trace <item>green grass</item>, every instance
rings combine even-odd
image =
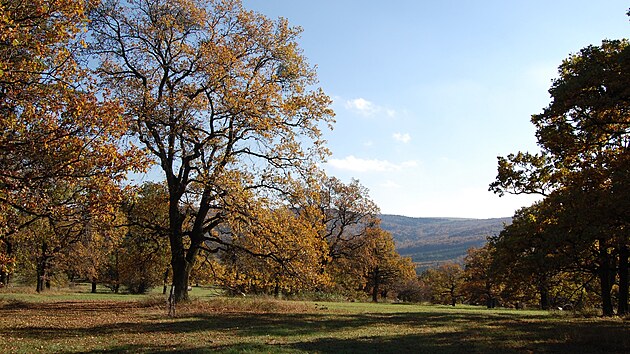
[[[112,292],[109,288],[99,285],[96,293],[91,293],[91,284],[85,283],[79,283],[72,287],[54,288],[37,293],[33,287],[22,287],[0,288],[0,301],[5,300],[10,300],[30,302],[69,301],[126,301],[141,300],[162,295],[162,287],[153,288],[148,294],[130,294],[123,291],[116,293]],[[198,287],[193,287],[189,293],[192,298],[197,298],[202,299],[216,296],[221,293],[214,288]]]
[[[212,352],[227,353],[438,353],[539,353],[543,352],[590,353],[622,353],[630,351],[630,323],[621,319],[586,318],[542,311],[492,310],[469,306],[456,307],[388,304],[284,301],[267,298],[246,297],[242,298],[211,297],[212,289],[198,289],[198,299],[186,305],[178,306],[175,318],[168,318],[164,300],[160,295],[133,297],[120,295],[102,299],[88,296],[97,294],[72,293],[48,295],[0,293],[0,353],[54,352],[59,353],[208,353]]]

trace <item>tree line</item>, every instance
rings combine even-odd
[[[490,241],[494,262],[498,264],[497,274],[508,279],[513,292],[538,299],[542,308],[548,308],[553,304],[567,303],[580,306],[597,298],[604,315],[622,315],[628,314],[628,258],[630,215],[630,88],[630,50],[628,40],[604,40],[599,46],[591,45],[564,60],[549,91],[553,101],[541,113],[532,116],[540,153],[519,152],[498,159],[498,175],[489,188],[496,193],[538,194],[544,197],[540,202],[516,212],[512,224]]]
[[[415,277],[411,261],[396,254],[391,236],[379,228],[378,210],[358,181],[346,184],[326,175],[317,167],[329,155],[321,132],[334,124],[330,98],[317,86],[316,74],[297,45],[300,30],[283,19],[272,20],[244,8],[239,0],[103,0],[0,0],[0,282],[7,284],[15,274],[30,274],[39,292],[60,276],[70,280],[81,278],[139,292],[157,284],[171,284],[175,302],[187,300],[189,283],[213,281],[235,292],[293,293],[307,291],[367,292],[375,300],[390,293],[410,299],[421,292],[437,302],[503,304],[538,303],[543,308],[559,305],[583,306],[597,302],[604,315],[628,314],[629,126],[629,52],[627,40],[604,40],[600,46],[590,46],[564,60],[550,90],[552,103],[532,118],[541,152],[521,152],[499,158],[497,179],[489,188],[496,193],[541,194],[544,200],[516,212],[513,222],[483,248],[469,254],[464,269],[453,264]],[[130,186],[127,174],[151,169],[158,171],[164,181]]]
[[[236,291],[286,293],[330,290],[370,292],[375,300],[396,279],[413,276],[413,265],[395,252],[392,238],[378,226],[377,208],[357,181],[346,184],[324,174],[318,167],[328,154],[321,132],[334,124],[330,98],[318,87],[314,68],[308,64],[297,43],[300,31],[283,19],[272,20],[244,8],[239,0],[143,0],[121,1],[46,0],[24,1],[2,0],[0,8],[0,209],[0,282],[7,284],[15,274],[33,278],[39,292],[56,279],[88,279],[94,283],[105,283],[115,291],[122,285],[133,292],[142,292],[162,281],[171,284],[175,303],[187,300],[189,283],[210,281]],[[164,182],[129,185],[128,173],[142,173],[151,168],[160,172]]]
[[[521,152],[498,158],[498,174],[489,189],[498,194],[536,194],[542,196],[542,201],[516,211],[512,220],[498,235],[492,236],[483,248],[469,250],[463,266],[448,264],[421,274],[415,295],[421,299],[453,304],[460,302],[517,307],[534,305],[540,308],[586,309],[598,308],[604,316],[628,315],[630,223],[630,45],[627,39],[602,41],[601,45],[591,45],[570,56],[563,61],[549,91],[552,101],[542,112],[531,117],[540,151],[536,153]]]

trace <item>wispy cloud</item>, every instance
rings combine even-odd
[[[356,99],[347,100],[345,103],[345,108],[366,117],[369,117],[379,115],[385,115],[390,118],[396,116],[396,112],[395,110],[382,107],[366,99],[362,98],[354,98]]]
[[[399,165],[402,168],[409,168],[418,167],[418,162],[415,160],[409,160],[404,162]]]
[[[346,101],[345,106],[348,109],[356,112],[362,115],[366,116],[370,116],[374,114],[377,110],[375,104],[365,99],[361,98],[357,98],[350,100]]]
[[[394,133],[392,136],[395,140],[403,143],[407,143],[411,140],[411,136],[407,133]]]
[[[412,168],[418,165],[417,161],[407,161],[397,164],[386,160],[370,159],[363,159],[350,155],[343,159],[330,159],[327,163],[327,165],[340,170],[346,170],[356,172],[377,172],[400,171],[407,168]]]
[[[381,187],[389,189],[397,189],[401,188],[401,185],[391,180],[387,180],[386,182],[381,184]]]

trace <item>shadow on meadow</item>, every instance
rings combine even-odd
[[[157,314],[147,315],[142,308],[117,304],[114,310],[111,305],[99,303],[82,303],[79,307],[74,303],[60,303],[52,305],[27,304],[13,311],[44,312],[51,316],[96,316],[113,311],[128,314],[119,321],[74,327],[64,327],[62,320],[13,328],[5,328],[0,331],[1,336],[28,338],[45,342],[67,338],[73,340],[114,337],[122,333],[143,338],[169,338],[170,344],[153,343],[149,345],[143,344],[116,345],[93,351],[103,353],[137,352],[144,353],[264,352],[289,353],[295,352],[344,353],[395,353],[418,352],[445,353],[478,352],[538,352],[611,353],[629,352],[630,344],[630,324],[620,320],[559,318],[542,315],[528,315],[511,312],[456,311],[347,314],[349,313],[312,312],[300,314],[286,313],[252,313],[209,311],[183,313],[172,319]],[[178,336],[191,335],[207,340],[177,344]],[[231,335],[232,342],[213,341],[211,336],[218,333]],[[0,311],[3,317],[10,314],[5,305]],[[365,329],[357,334],[351,331]]]

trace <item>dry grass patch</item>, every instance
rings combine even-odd
[[[139,301],[62,301],[32,302],[0,299],[0,353],[52,352],[57,353],[87,352],[112,353],[199,353],[214,352],[237,353],[395,353],[418,352],[447,353],[476,352],[527,353],[532,352],[623,353],[630,351],[630,323],[620,319],[558,317],[545,312],[492,311],[476,308],[455,308],[377,304],[291,302],[265,298],[215,298],[208,301],[197,300],[178,307],[176,318],[168,318],[164,299],[160,297],[149,297]]]
[[[285,301],[269,297],[247,297],[241,298],[219,297],[215,297],[208,300],[203,300],[195,299],[188,303],[180,305],[177,313],[188,314],[200,312],[241,313],[263,314],[274,313],[284,314],[293,313],[303,313],[314,312],[318,309],[315,303],[296,301]]]

